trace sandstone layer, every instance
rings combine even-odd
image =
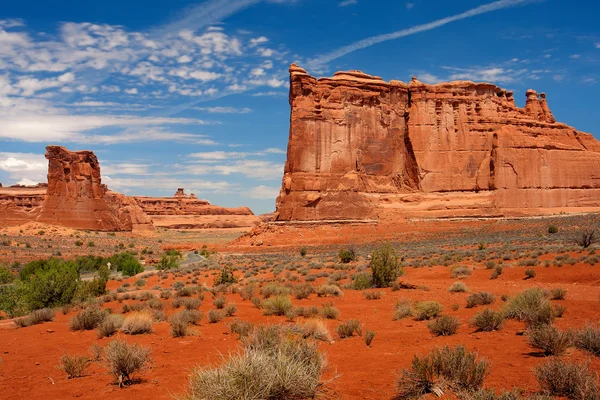
[[[331,78],[316,79],[294,64],[290,68],[290,96],[291,114],[288,150],[281,191],[277,201],[277,220],[294,220],[378,219],[397,215],[444,217],[474,216],[530,215],[567,211],[600,210],[600,143],[592,136],[555,121],[544,95],[528,89],[525,108],[515,106],[513,94],[493,84],[459,81],[428,85],[414,79],[408,84],[393,80],[389,82],[359,71],[339,72]]]

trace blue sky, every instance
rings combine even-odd
[[[547,93],[550,106],[558,120],[600,137],[599,89],[600,73],[600,5],[597,1],[529,0],[472,1],[420,0],[209,0],[204,2],[144,0],[74,1],[23,0],[3,2],[0,12],[0,183],[7,184],[45,181],[47,163],[42,154],[48,143],[95,151],[101,162],[103,180],[111,189],[132,195],[172,196],[178,186],[222,206],[250,206],[257,214],[273,210],[282,175],[289,128],[288,65],[295,61],[316,76],[328,76],[337,70],[358,69],[387,79],[409,80],[414,75],[428,83],[457,79],[487,81],[515,91],[516,103],[523,106],[527,88]]]

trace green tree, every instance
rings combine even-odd
[[[372,282],[374,286],[380,288],[387,287],[397,279],[403,272],[402,268],[398,259],[398,256],[394,248],[390,244],[386,244],[372,252],[370,266],[372,273]]]

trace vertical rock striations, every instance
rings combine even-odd
[[[516,107],[512,93],[491,84],[460,81],[428,85],[414,79],[407,85],[398,81],[387,82],[359,71],[339,72],[331,78],[315,79],[294,64],[290,68],[290,97],[291,113],[288,151],[281,191],[277,201],[277,219],[282,220],[377,219],[386,215],[437,216],[441,217],[537,214],[572,208],[590,209],[600,206],[600,145],[592,136],[555,121],[546,101],[546,95],[528,89],[525,109]]]

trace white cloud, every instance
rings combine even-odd
[[[243,114],[252,112],[253,111],[249,108],[245,108],[225,107],[194,107],[195,110],[203,111],[211,113],[232,114]]]
[[[578,54],[573,54],[569,56],[569,58],[574,59],[578,59],[582,56]]]
[[[596,43],[595,42],[595,47],[600,49],[600,42]]]
[[[343,0],[345,1],[341,1],[338,5],[341,7],[345,7],[350,5],[354,5],[358,3],[358,0]]]
[[[0,152],[0,169],[9,173],[9,178],[14,182],[21,184],[27,184],[29,185],[41,182],[45,182],[47,179],[46,175],[48,167],[48,163],[43,154],[23,153],[18,153]]]
[[[260,37],[251,39],[250,42],[250,47],[254,47],[261,44],[268,42],[269,40],[267,37],[263,36]]]
[[[248,197],[256,199],[276,199],[279,194],[280,189],[276,187],[271,187],[262,185],[258,185],[260,186],[253,187],[246,192]]]
[[[272,57],[274,53],[275,52],[271,49],[267,48],[259,48],[258,51],[261,57]]]
[[[408,10],[412,9],[415,5],[414,3],[410,2],[406,2],[406,4],[405,5]]]
[[[194,71],[189,74],[190,77],[204,82],[212,81],[222,76],[221,74],[213,72],[205,71]]]
[[[125,92],[126,93],[131,95],[138,94],[138,89],[136,88],[132,88],[130,89],[126,89]]]

